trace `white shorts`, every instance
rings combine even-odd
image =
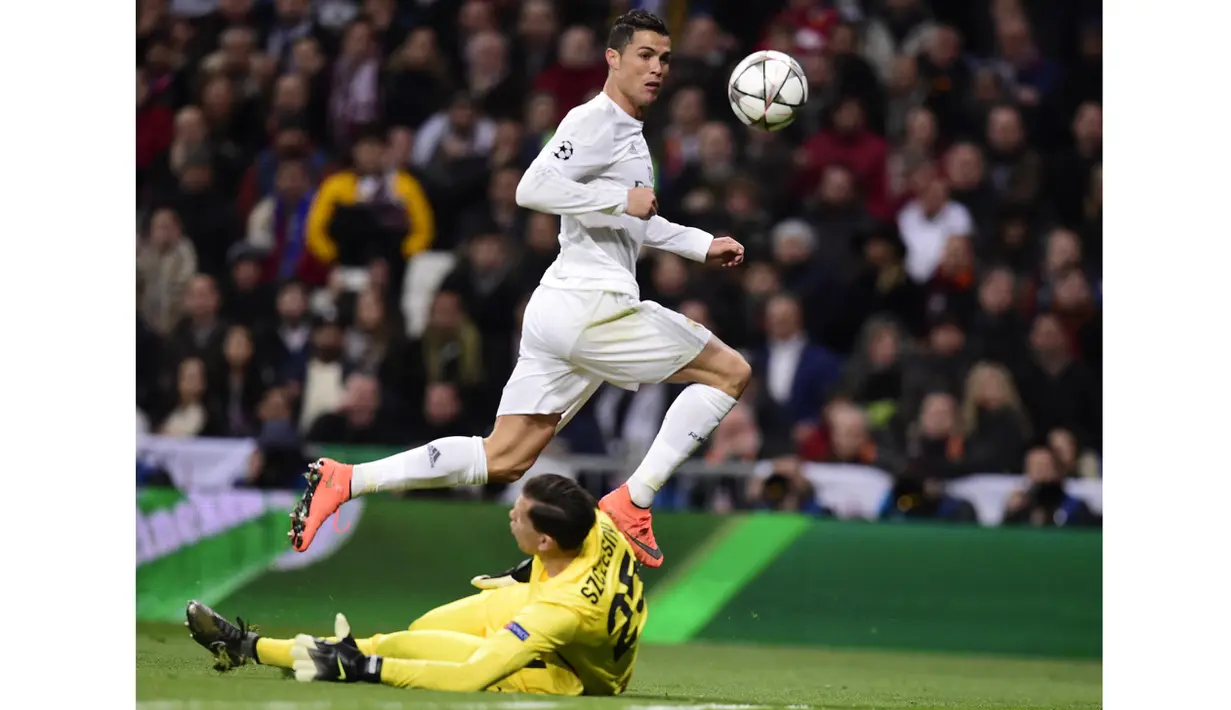
[[[565,290],[539,286],[530,298],[524,314],[518,361],[503,392],[497,415],[564,413],[562,427],[605,381],[628,390],[636,390],[640,384],[662,383],[698,356],[712,336],[709,330],[680,314],[651,301],[639,301],[627,295],[603,291]]]

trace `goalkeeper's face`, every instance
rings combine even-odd
[[[530,518],[529,511],[534,502],[524,496],[519,496],[514,506],[510,511],[510,530],[518,545],[521,552],[527,555],[538,555],[555,547],[554,539],[536,530]]]
[[[657,99],[669,70],[671,55],[670,38],[649,30],[638,30],[621,53],[611,48],[607,50],[607,60],[618,89],[636,106],[645,107]]]

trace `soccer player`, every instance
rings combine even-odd
[[[638,652],[638,639],[648,614],[631,547],[585,489],[566,477],[547,473],[528,481],[510,514],[510,529],[520,549],[532,558],[529,581],[484,591],[430,611],[404,631],[355,640],[343,615],[337,615],[334,638],[322,639],[304,635],[282,640],[260,637],[241,621],[235,626],[198,601],[187,604],[187,623],[193,638],[216,655],[219,670],[251,661],[294,670],[298,680],[382,683],[399,687],[469,692],[483,690],[570,695],[615,695],[626,690]]]
[[[446,437],[384,459],[354,466],[323,458],[309,467],[309,487],[292,513],[292,546],[306,551],[323,522],[351,497],[377,491],[474,485],[517,481],[555,435],[605,381],[633,391],[642,383],[690,383],[669,407],[657,437],[628,482],[601,499],[599,506],[631,542],[638,560],[649,567],[660,567],[663,557],[654,538],[650,508],[656,492],[736,404],[752,372],[745,359],[702,326],[654,302],[641,300],[634,272],[640,248],[646,245],[699,261],[735,266],[743,261],[744,249],[737,241],[673,223],[657,215],[650,152],[642,133],[642,113],[658,96],[670,64],[670,40],[664,22],[646,11],[634,10],[618,18],[610,31],[606,52],[609,74],[601,94],[571,110],[521,179],[516,196],[520,206],[561,216],[560,252],[526,306],[518,363],[503,391],[493,429],[488,437]]]

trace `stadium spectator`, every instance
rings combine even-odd
[[[868,427],[867,415],[861,408],[841,399],[837,399],[825,408],[823,415],[824,424],[800,445],[800,455],[802,459],[828,463],[869,466],[894,474],[902,472],[905,467],[905,460],[890,448],[879,444]]]
[[[716,222],[715,215],[722,210],[722,199],[727,183],[737,175],[735,148],[729,126],[720,122],[709,122],[690,127],[688,121],[675,121],[668,127],[664,147],[677,163],[669,163],[663,178],[662,204],[665,208],[699,222]],[[698,102],[695,110],[700,111],[700,95],[687,88],[677,93],[675,101]]]
[[[388,311],[385,301],[377,291],[369,289],[358,294],[355,303],[353,324],[345,330],[343,341],[344,358],[358,369],[376,376],[388,393],[398,398],[409,396],[406,368],[408,357],[408,347],[400,317]],[[399,403],[408,404],[408,399]]]
[[[906,460],[905,476],[920,481],[934,479],[943,481],[966,475],[971,472],[965,463],[966,443],[964,437],[965,426],[961,419],[962,414],[953,395],[946,391],[937,390],[926,395],[923,399],[917,416],[907,425],[903,434],[899,434],[891,427],[889,431],[891,438],[888,444],[894,452],[904,456]]]
[[[878,516],[880,521],[917,521],[924,520],[960,523],[977,523],[977,514],[971,502],[949,493],[944,482],[935,477],[921,478],[910,476],[903,476],[897,478],[882,503]]]
[[[483,337],[464,311],[460,294],[448,291],[439,291],[431,304],[428,322],[419,345],[422,362],[422,378],[427,382],[451,382],[465,391],[473,391],[482,386],[486,378],[483,360]]]
[[[896,201],[904,199],[908,192],[908,176],[935,161],[939,154],[939,135],[935,117],[926,107],[913,105],[904,111],[902,136],[901,141],[891,153],[889,157],[889,188],[892,199]]]
[[[334,66],[329,106],[330,136],[334,145],[340,149],[347,149],[362,131],[377,120],[379,107],[380,52],[372,20],[360,16],[352,21],[344,32],[341,51]]]
[[[1072,356],[1072,346],[1059,318],[1051,314],[1044,313],[1035,318],[1029,337],[1031,359],[1016,377],[1018,389],[1031,416],[1033,431],[1046,432],[1056,428],[1065,428],[1096,443],[1101,429],[1101,394],[1090,370]]]
[[[810,194],[820,181],[825,168],[834,164],[842,164],[852,171],[865,208],[870,215],[878,219],[887,218],[892,212],[889,194],[887,163],[888,150],[884,139],[868,128],[864,106],[857,97],[843,97],[834,109],[831,118],[831,127],[818,134],[802,146],[801,194]]]
[[[1019,371],[1025,364],[1026,353],[1024,345],[1027,329],[1019,311],[1015,307],[1015,276],[1010,269],[1003,267],[994,267],[985,271],[977,296],[978,305],[972,317],[968,336],[972,357],[978,360],[994,362],[1006,367],[1012,372]]]
[[[669,122],[663,130],[659,151],[663,157],[660,170],[664,187],[673,183],[686,168],[700,161],[701,127],[706,124],[707,115],[704,94],[699,86],[682,86],[675,91],[669,101]],[[727,174],[719,177],[729,177],[731,155],[728,151],[725,161],[720,161],[719,166],[727,168]]]
[[[472,421],[466,416],[465,408],[458,389],[450,383],[438,382],[428,386],[424,396],[418,424],[414,427],[414,440],[420,442],[427,442],[446,436],[462,436],[473,430]]]
[[[226,429],[224,420],[215,402],[207,396],[208,390],[207,366],[200,358],[189,357],[180,361],[176,382],[175,398],[168,409],[160,418],[155,430],[159,435],[175,437],[207,437],[223,435]]]
[[[971,142],[960,142],[951,146],[944,156],[943,171],[949,182],[951,199],[965,207],[972,219],[976,254],[987,254],[995,226],[997,197],[987,177],[982,151]]]
[[[920,81],[927,88],[923,104],[936,116],[940,129],[942,140],[950,140],[961,132],[964,122],[963,107],[971,82],[971,72],[962,55],[962,38],[953,26],[940,24],[934,27],[927,33],[923,50],[917,57],[917,69]]]
[[[220,317],[220,294],[215,280],[207,275],[199,274],[190,279],[184,298],[184,315],[169,335],[169,340],[173,354],[177,359],[198,358],[211,368],[218,367],[222,358],[222,347],[227,325]]]
[[[400,431],[382,407],[380,384],[375,377],[359,373],[354,373],[346,378],[344,397],[339,408],[335,411],[320,415],[311,426],[305,436],[309,441],[350,444],[395,446],[406,442],[408,432]]]
[[[1088,449],[1083,448],[1075,435],[1067,429],[1055,429],[1047,434],[1047,444],[1056,458],[1063,476],[1067,478],[1096,478],[1100,477],[1099,463],[1096,455]]]
[[[903,375],[902,364],[905,336],[900,326],[893,320],[880,316],[873,316],[867,320],[861,331],[854,351],[847,361],[838,391],[852,401],[866,408],[873,428],[885,427],[897,411],[899,401],[903,394]]]
[[[261,277],[263,283],[275,283],[294,278],[313,286],[324,286],[327,280],[328,268],[309,251],[307,242],[309,216],[313,201],[312,182],[308,163],[304,159],[287,157],[279,160],[276,169],[274,192],[260,201],[249,215],[246,244],[264,254]]]
[[[941,391],[956,394],[961,392],[965,376],[972,364],[961,319],[951,313],[942,313],[933,318],[925,342],[903,358],[902,374],[903,390],[899,403],[899,410],[906,419],[913,418],[918,411],[925,397],[932,392]]]
[[[280,286],[275,304],[276,316],[272,325],[262,337],[265,341],[263,346],[268,352],[273,361],[281,364],[280,375],[300,368],[306,360],[309,343],[312,335],[312,328],[309,319],[307,294],[304,285],[296,281],[290,281]]]
[[[315,196],[307,216],[306,248],[315,259],[325,264],[337,263],[348,266],[365,266],[375,259],[401,265],[411,257],[430,247],[435,238],[435,216],[420,183],[406,171],[387,169],[385,135],[377,130],[369,129],[355,143],[352,153],[352,166],[327,178]]]
[[[805,422],[813,421],[822,404],[841,376],[841,360],[827,349],[811,342],[802,327],[802,310],[799,301],[791,296],[783,294],[772,297],[767,304],[765,317],[767,344],[753,359],[753,371],[762,381],[764,386],[762,392],[768,399],[763,405],[768,409],[763,420],[775,422],[777,427],[788,429]]]
[[[925,284],[930,281],[944,257],[947,242],[953,237],[968,237],[973,235],[974,224],[970,213],[964,205],[951,199],[948,182],[934,171],[919,196],[907,204],[898,215],[898,225],[906,250],[906,269],[912,280],[919,284]]]
[[[242,235],[233,199],[223,191],[218,183],[214,161],[207,150],[199,149],[186,154],[181,165],[174,194],[167,200],[179,216],[185,232],[192,241],[198,260],[198,267],[201,272],[218,279],[227,272],[227,251]]]
[[[1031,432],[1029,422],[1008,370],[1002,365],[979,361],[970,371],[965,384],[965,395],[962,407],[962,419],[965,426],[966,463],[974,471],[980,473],[1011,473],[1018,466]]]
[[[511,65],[522,81],[531,81],[554,63],[559,22],[555,5],[551,0],[524,0],[520,5],[515,34]]]
[[[279,69],[285,69],[291,65],[294,46],[297,41],[306,37],[317,37],[320,30],[313,20],[311,13],[311,0],[277,0],[274,4],[274,17],[265,38],[264,46],[265,54],[275,61]]]
[[[288,387],[288,393],[298,402],[299,430],[306,433],[323,414],[336,411],[342,406],[345,400],[345,381],[354,369],[352,364],[345,359],[343,332],[338,322],[318,318],[312,327],[310,348],[306,349],[302,360],[289,367],[284,377]]]
[[[927,316],[934,318],[942,314],[953,314],[960,323],[968,322],[976,306],[976,264],[972,237],[963,235],[953,235],[945,241],[940,262],[924,289]]]
[[[597,48],[594,32],[586,26],[573,26],[565,30],[560,36],[556,63],[539,74],[534,83],[534,90],[547,92],[554,97],[557,108],[557,121],[562,120],[571,108],[584,102],[587,93],[600,89],[606,79],[608,69]]]
[[[178,216],[170,208],[163,208],[154,212],[150,219],[146,236],[138,242],[136,261],[137,276],[142,286],[137,306],[144,321],[156,334],[167,335],[180,320],[184,308],[186,291],[197,269],[196,254],[191,242],[182,234]]]
[[[385,96],[385,120],[392,124],[418,129],[437,111],[443,106],[443,97],[447,96],[450,82],[446,65],[438,47],[436,34],[431,27],[418,27],[411,31],[404,42],[393,54],[387,63],[383,87]]]
[[[240,214],[250,219],[252,211],[259,202],[277,192],[277,172],[282,163],[300,160],[306,161],[308,189],[314,187],[320,178],[328,172],[330,165],[329,157],[315,145],[309,133],[307,121],[303,114],[286,114],[272,117],[270,122],[271,144],[257,153],[255,160],[245,173],[239,187],[237,202]]]
[[[843,291],[840,301],[843,305],[839,315],[830,316],[825,341],[840,352],[848,353],[853,349],[859,329],[874,316],[883,314],[895,318],[910,334],[922,334],[925,320],[925,305],[923,289],[910,278],[905,269],[906,247],[896,226],[891,223],[882,223],[869,226],[856,235],[854,247],[861,259],[854,272],[854,277]]]
[[[146,174],[158,155],[170,147],[173,139],[174,113],[166,104],[155,100],[151,95],[150,83],[144,70],[138,68],[136,79],[136,128],[138,141],[136,148],[136,164],[139,192],[143,184]]]
[[[503,346],[515,332],[515,309],[522,290],[513,271],[509,241],[498,230],[488,228],[477,233],[466,247],[466,257],[442,282],[439,290],[455,293],[462,299],[464,309],[472,317],[475,327],[486,336],[484,362],[495,379],[500,379],[512,369],[512,362]]]
[[[328,62],[322,47],[323,41],[314,36],[300,38],[294,44],[292,50],[292,58],[289,72],[301,77],[307,84],[309,94],[307,116],[309,132],[314,141],[319,144],[328,143],[329,88],[331,79],[327,70]]]
[[[467,69],[466,85],[481,111],[486,115],[495,119],[516,118],[520,113],[520,101],[527,88],[517,75],[510,71],[508,44],[504,37],[497,31],[485,31],[472,36],[465,47],[465,57]]]
[[[1098,526],[1101,522],[1085,502],[1071,495],[1066,491],[1061,469],[1053,452],[1047,447],[1035,447],[1026,454],[1024,469],[1028,488],[1014,492],[1006,507],[1003,523],[1007,525],[1026,525],[1034,527]]]
[[[914,57],[922,50],[926,38],[935,26],[930,17],[929,8],[920,0],[886,0],[875,9],[865,25],[863,37],[864,54],[877,72],[882,83],[889,83],[893,74],[893,66],[897,57]]]
[[[257,416],[257,408],[272,380],[272,374],[256,355],[253,337],[249,329],[243,325],[232,325],[228,330],[223,348],[224,356],[224,367],[215,385],[216,396],[225,420],[224,428],[225,436],[238,437],[254,436],[259,433],[259,422]]]
[[[853,247],[856,235],[869,224],[869,214],[863,205],[853,172],[839,163],[825,167],[812,206],[803,213],[819,234],[825,235],[825,239],[814,239],[810,249],[817,253],[816,264],[828,275],[827,280],[833,281],[836,275],[849,273],[854,270],[856,255]]]
[[[801,462],[798,458],[790,456],[773,459],[769,474],[763,477],[752,477],[748,479],[746,494],[749,506],[755,509],[780,511],[819,515],[829,515],[833,513],[820,505],[815,488],[803,474]]]
[[[223,289],[221,316],[228,322],[241,324],[254,329],[263,329],[274,317],[274,290],[272,284],[262,283],[262,269],[265,258],[264,252],[254,248],[246,242],[238,242],[229,250],[228,259],[231,267]]]
[[[1035,207],[1042,186],[1043,172],[1042,158],[1026,143],[1026,131],[1020,111],[1011,105],[1003,105],[993,109],[988,115],[986,138],[988,154],[988,173],[992,184],[1004,204]],[[1024,87],[1022,91],[1033,91]]]

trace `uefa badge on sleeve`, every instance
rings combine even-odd
[[[567,160],[571,158],[574,152],[573,145],[570,140],[563,140],[552,154],[556,158],[560,160]]]

